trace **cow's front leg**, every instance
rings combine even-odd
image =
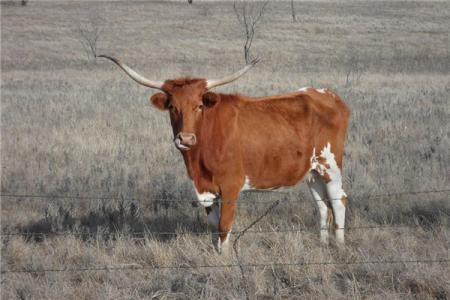
[[[232,201],[228,201],[232,203],[221,203],[221,210],[219,222],[219,229],[218,227],[219,234],[219,238],[217,242],[217,249],[219,253],[227,250],[231,233],[230,232],[234,221],[236,206],[236,200]]]
[[[227,251],[228,246],[230,237],[230,233],[234,220],[235,216],[236,204],[239,194],[239,188],[233,190],[227,191],[222,191],[222,195],[221,199],[219,224],[218,228],[219,234],[219,238],[217,242],[217,251],[220,253]]]

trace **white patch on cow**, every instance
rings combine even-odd
[[[308,87],[304,87],[302,88],[301,88],[297,91],[301,92],[305,92],[310,88]]]
[[[217,196],[209,192],[204,192],[206,193],[200,193],[202,194],[197,193],[197,198],[201,205],[205,206],[203,207],[208,207],[212,205],[214,200],[216,197]]]
[[[214,200],[217,196],[214,194],[209,192],[199,193],[194,184],[194,189],[196,193],[197,198],[199,202],[202,206],[207,207],[211,206],[214,202]]]
[[[335,155],[331,151],[331,147],[330,143],[328,143],[321,152],[320,156],[325,158],[325,162],[330,167],[324,170],[329,176],[331,180],[327,185],[334,184],[339,185],[339,188],[333,189],[332,194],[333,199],[338,199],[340,200],[343,196],[347,196],[342,187],[342,180],[341,171],[337,164],[335,159]]]
[[[324,94],[326,93],[326,89],[316,89],[317,92]]]
[[[245,179],[244,184],[241,189],[241,191],[252,190],[255,188],[253,187],[252,186],[250,180],[248,176],[245,176]]]

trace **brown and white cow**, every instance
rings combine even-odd
[[[303,88],[295,92],[273,96],[253,98],[237,94],[225,94],[210,92],[211,88],[234,81],[250,69],[256,61],[233,74],[218,80],[184,78],[159,82],[148,80],[115,58],[102,56],[111,60],[124,70],[130,77],[142,85],[163,91],[150,97],[150,101],[157,109],[169,111],[174,137],[174,145],[180,150],[185,162],[188,174],[194,185],[198,200],[206,209],[208,216],[208,223],[218,236],[215,246],[219,251],[227,244],[235,215],[236,204],[241,191],[248,189],[272,189],[295,185],[309,174],[307,182],[320,211],[321,240],[328,244],[328,233],[331,226],[335,231],[337,244],[344,244],[345,213],[347,202],[347,198],[342,186],[342,164],[344,145],[350,112],[347,106],[337,95],[326,89]],[[213,201],[220,196],[221,202]]]

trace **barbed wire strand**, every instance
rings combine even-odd
[[[114,200],[137,201],[141,201],[146,200],[156,202],[170,203],[171,202],[191,203],[190,201],[197,199],[176,199],[154,198],[134,198],[107,196],[86,196],[64,195],[48,195],[26,194],[1,193],[0,197],[13,198],[43,199],[66,199],[89,200]],[[362,198],[369,199],[398,196],[407,195],[429,194],[432,193],[445,193],[450,192],[450,189],[438,189],[434,190],[414,191],[404,191],[384,194],[364,195],[356,195],[355,198]],[[274,201],[272,200],[255,199],[250,202],[240,202],[215,199],[214,203],[234,203],[238,205],[260,203],[271,203]],[[265,190],[254,190],[253,192],[275,192],[277,191]],[[342,200],[341,198],[337,199],[329,198],[323,200],[334,201]],[[277,192],[279,193],[288,194],[290,192]],[[251,192],[253,191],[246,191]]]
[[[55,268],[47,269],[23,269],[1,270],[0,274],[23,273],[38,273],[61,272],[74,272],[97,271],[111,271],[134,270],[148,270],[171,269],[190,269],[213,268],[233,268],[240,267],[240,264],[205,265],[191,266],[187,265],[173,266],[156,265],[152,266],[143,266],[132,263],[128,264],[130,265],[117,267],[115,266],[89,267],[69,268],[59,269]],[[280,263],[276,262],[266,263],[252,263],[242,264],[241,266],[246,268],[251,267],[255,268],[270,267],[300,266],[313,265],[320,265],[324,266],[337,265],[353,265],[376,264],[423,264],[434,263],[445,264],[450,263],[450,259],[446,258],[442,258],[440,259],[426,259],[404,260],[374,260],[331,262],[302,262]]]
[[[25,231],[21,232],[6,232],[0,233],[0,236],[51,236],[55,235],[68,236],[89,236],[93,237],[100,236],[106,236],[123,235],[121,234],[136,236],[149,236],[156,235],[154,236],[163,235],[173,236],[190,235],[208,235],[213,233],[206,231],[182,231],[178,232],[170,231],[159,231],[143,230],[145,231],[123,232],[119,231],[107,232],[82,232],[64,231],[42,232],[29,232]],[[343,228],[348,231],[355,230],[362,230],[379,229],[383,230],[396,229],[413,229],[426,227],[426,225],[416,224],[409,225],[393,225],[371,226],[354,226]],[[292,228],[288,229],[282,229],[252,230],[254,231],[248,230],[244,233],[257,234],[286,233],[309,232],[314,233],[322,229],[321,228]],[[232,234],[240,234],[244,232],[243,230],[237,230],[229,232]],[[226,232],[216,232],[215,234],[220,234]],[[322,228],[327,229],[329,228]]]

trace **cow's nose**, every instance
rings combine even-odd
[[[182,145],[188,146],[190,147],[195,145],[196,143],[196,138],[195,134],[189,133],[184,133],[180,132],[177,136],[178,137]]]

